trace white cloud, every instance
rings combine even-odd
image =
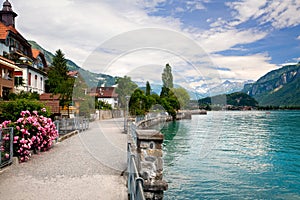
[[[226,3],[228,6],[234,10],[234,15],[235,20],[232,25],[237,25],[245,22],[251,19],[256,19],[261,24],[271,23],[272,27],[279,29],[283,28],[296,26],[300,24],[300,15],[295,13],[299,13],[300,6],[300,2],[297,0],[272,1],[263,0],[241,0],[243,1]]]
[[[130,1],[126,1],[120,5],[119,1],[104,1],[60,0],[47,1],[30,0],[26,1],[15,1],[13,4],[13,10],[19,14],[16,24],[18,30],[23,33],[25,38],[35,40],[45,48],[53,52],[60,48],[66,55],[66,57],[71,59],[81,65],[92,50],[111,37],[120,33],[144,27],[168,27],[176,30],[180,30],[180,24],[179,20],[167,17],[151,16],[147,15],[147,11],[143,10],[137,0],[136,2]],[[162,1],[145,1],[145,6],[149,8]]]
[[[214,53],[230,49],[239,44],[248,44],[266,37],[267,32],[258,31],[254,28],[245,30],[238,29],[232,26],[251,19],[260,17],[264,3],[260,1],[252,4],[247,1],[230,5],[237,13],[235,21],[227,22],[221,18],[211,24],[211,29],[204,31],[196,27],[186,28],[179,19],[171,17],[164,17],[149,15],[149,13],[156,10],[157,5],[163,4],[166,0],[125,0],[121,2],[117,0],[93,0],[89,1],[79,0],[54,0],[50,1],[30,0],[25,1],[15,0],[13,4],[13,9],[19,15],[17,19],[17,29],[23,34],[25,38],[34,40],[52,52],[60,48],[65,53],[67,58],[82,66],[94,49],[114,36],[134,30],[151,27],[171,29],[195,39],[195,43],[202,47],[207,53]],[[174,68],[178,81],[183,81],[187,77],[206,77],[205,83],[209,80],[216,80],[220,76],[231,78],[254,79],[276,66],[269,64],[270,58],[265,55],[259,54],[248,56],[229,56],[213,55],[213,62],[221,67],[229,67],[232,71],[224,71],[214,72],[208,69],[207,65],[200,66],[200,70],[194,70],[187,62],[195,63],[203,61],[202,55],[195,54],[195,48],[183,45],[186,41],[178,41],[173,38],[162,42],[160,33],[149,36],[157,43],[151,45],[166,49],[172,48],[178,55],[159,51],[150,51],[132,52],[116,58],[116,52],[110,51],[102,51],[95,60],[89,61],[90,66],[84,65],[85,69],[121,76],[127,74],[138,76],[140,69],[142,77],[156,81],[160,80],[161,72],[157,66],[163,65],[169,62]],[[208,0],[186,2],[189,10],[205,9],[205,4]],[[127,47],[128,43],[133,42],[129,37],[127,43],[119,43],[119,48]],[[142,41],[148,42],[149,38],[138,35],[135,38],[142,38],[137,42]],[[249,3],[250,11],[243,11],[244,2]],[[114,60],[107,69],[107,63],[103,60]],[[136,48],[141,47],[136,43]],[[179,57],[182,53],[185,57]],[[177,11],[183,10],[178,7]],[[154,67],[149,69],[149,65]]]
[[[262,15],[263,13],[261,9],[264,7],[267,1],[268,0],[244,0],[240,1],[227,3],[225,4],[234,10],[233,15],[233,16],[236,20],[235,19],[235,23],[238,22],[236,25],[247,21],[252,18],[257,18],[257,17]]]
[[[270,64],[270,60],[271,58],[266,54],[257,54],[245,56],[223,56],[216,54],[211,57],[213,62],[218,66],[222,68],[226,68],[230,69],[230,71],[226,70],[227,71],[219,70],[222,79],[230,79],[251,80],[256,80],[265,74],[270,71],[278,68],[278,66],[273,64]]]
[[[204,50],[210,53],[213,52],[217,52],[232,49],[235,45],[240,44],[248,44],[259,40],[265,37],[266,37],[267,33],[266,32],[258,31],[254,29],[240,30],[234,28],[230,29],[221,29],[215,28],[217,29],[211,29],[202,33],[201,32],[198,36],[199,44],[200,45],[204,48]]]
[[[300,40],[300,34],[297,38],[297,40]]]

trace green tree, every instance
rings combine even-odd
[[[146,84],[146,96],[150,96],[151,92],[151,87],[149,81],[147,81]]]
[[[77,110],[77,112],[79,111],[79,116],[84,116],[88,118],[89,118],[91,113],[94,113],[95,109],[95,98],[89,95],[88,94],[87,92],[89,89],[87,84],[83,78],[79,72],[75,79],[72,97],[73,103],[74,101],[75,106],[79,106],[79,110]]]
[[[168,64],[167,63],[162,74],[162,77],[163,87],[169,88],[169,89],[173,88],[173,78],[171,66]]]
[[[120,105],[121,108],[125,108],[126,104],[126,96],[131,96],[135,90],[136,89],[138,88],[137,84],[136,84],[132,81],[130,77],[126,76],[122,77],[124,78],[118,78],[116,82],[118,85],[116,89],[116,93],[118,94]]]
[[[187,108],[186,107],[190,101],[190,96],[189,94],[184,88],[180,87],[178,88],[173,88],[172,90],[179,102],[180,106],[181,109]]]
[[[176,113],[180,108],[180,104],[176,96],[172,90],[173,88],[173,78],[171,66],[168,64],[167,63],[162,74],[162,79],[163,85],[160,96],[160,102],[161,104],[168,113],[172,116],[173,120],[176,120]]]
[[[64,107],[66,106],[68,109],[68,115],[69,113],[69,107],[72,102],[72,98],[74,82],[75,81],[74,77],[70,77],[68,74],[67,61],[65,58],[65,56],[60,49],[58,50],[57,50],[55,55],[54,55],[52,64],[49,70],[48,75],[47,87],[49,91],[48,92],[55,94],[59,94],[60,96],[60,105]]]
[[[144,93],[145,92],[140,89],[136,89],[131,96],[129,102],[129,110],[130,114],[134,116],[145,115],[147,111],[146,108],[146,101],[147,101],[146,97]]]
[[[95,108],[101,110],[112,110],[112,106],[108,103],[100,100],[95,99]]]
[[[18,94],[14,93],[10,93],[8,97],[9,100],[26,99],[33,100],[38,100],[40,99],[40,95],[36,92],[30,92],[22,91]]]

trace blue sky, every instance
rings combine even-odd
[[[30,0],[25,1],[17,0],[11,0],[14,11],[18,13],[17,22],[17,28],[26,39],[34,40],[53,53],[58,49],[62,49],[66,56],[82,67],[91,71],[107,73],[120,76],[138,73],[133,71],[139,69],[140,79],[148,79],[153,82],[159,81],[160,67],[152,67],[157,70],[151,74],[144,66],[163,66],[168,62],[180,76],[177,80],[195,78],[193,82],[189,81],[189,86],[198,88],[214,78],[207,75],[217,73],[218,81],[231,80],[235,81],[256,80],[270,70],[276,69],[286,63],[295,63],[300,61],[300,2],[296,0],[271,1],[267,0],[237,0],[233,1],[209,0],[180,1],[172,0],[57,0],[48,1]],[[199,53],[198,49],[194,52],[186,46],[187,41],[182,36],[188,38],[190,42],[198,45],[206,54],[212,68],[216,70],[207,72],[205,67],[200,66],[197,71],[192,72],[187,65],[201,63],[201,59],[195,53]],[[162,35],[159,33],[155,35],[150,32],[138,32],[146,35],[128,36],[126,33],[148,28],[162,29]],[[117,39],[124,38],[128,37],[126,43],[121,42],[123,46],[114,44]],[[173,31],[172,40],[167,37],[168,33],[163,30]],[[97,51],[97,60],[90,60],[91,55]],[[155,48],[149,51],[148,44]],[[151,38],[152,44],[148,43],[147,38]],[[106,60],[107,64],[98,60]],[[140,45],[133,45],[139,41]],[[165,42],[160,40],[165,37]]]

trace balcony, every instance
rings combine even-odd
[[[10,78],[7,79],[3,78],[0,77],[0,84],[2,87],[13,88],[14,86],[14,80]]]

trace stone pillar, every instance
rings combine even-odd
[[[137,142],[138,164],[138,169],[141,176],[144,180],[144,189],[145,195],[147,200],[159,200],[163,199],[163,192],[168,189],[168,185],[166,181],[163,180],[163,162],[162,155],[163,157],[162,145],[164,137],[159,131],[155,130],[136,130],[137,134]]]

